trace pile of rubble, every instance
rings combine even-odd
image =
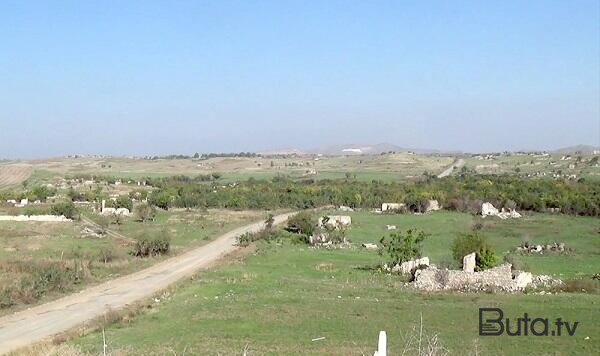
[[[330,215],[319,218],[318,225],[323,228],[323,227],[336,228],[346,227],[351,225],[352,220],[350,216],[342,215]]]
[[[533,282],[533,277],[531,273],[527,272],[517,271],[513,272],[510,264],[505,264],[480,272],[469,272],[458,270],[439,269],[435,266],[431,266],[426,269],[420,269],[415,272],[415,279],[412,285],[418,289],[428,291],[436,291],[451,290],[477,292],[483,291],[498,290],[509,292],[516,292],[522,290]]]
[[[463,258],[463,270],[440,269],[434,265],[430,265],[427,257],[404,262],[391,268],[384,265],[384,269],[390,272],[396,272],[414,275],[412,286],[417,289],[427,291],[458,291],[475,292],[502,291],[512,293],[522,291],[526,288],[541,289],[550,289],[559,287],[564,283],[560,280],[546,275],[535,276],[528,272],[512,270],[512,265],[508,263],[479,272],[475,272],[476,261],[474,252]]]
[[[517,218],[521,218],[523,216],[514,209],[505,210],[507,209],[503,208],[500,211],[496,208],[489,202],[482,203],[481,212],[482,217],[493,216],[499,217],[501,219]]]
[[[409,274],[413,274],[418,269],[430,266],[430,262],[428,257],[424,257],[422,258],[416,259],[404,262],[391,267],[384,263],[383,270],[389,272],[396,273]]]
[[[532,244],[528,242],[523,243],[515,249],[519,252],[532,253],[537,253],[542,254],[545,252],[558,252],[560,253],[568,251],[563,242],[541,245],[540,244],[536,245]]]

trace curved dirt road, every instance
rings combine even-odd
[[[442,178],[450,175],[454,170],[455,169],[461,168],[465,163],[465,160],[461,158],[452,163],[449,167],[437,176],[438,178]]]
[[[118,309],[138,300],[148,297],[180,279],[191,275],[198,270],[209,265],[224,255],[236,249],[235,242],[236,237],[247,232],[256,232],[264,228],[264,222],[260,221],[234,230],[220,236],[212,242],[176,257],[164,261],[144,270],[103,283],[52,302],[37,306],[30,309],[0,318],[0,355],[44,339],[77,326],[88,320],[101,316],[109,309]],[[286,221],[294,212],[275,216],[275,224],[280,224]]]

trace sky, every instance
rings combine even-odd
[[[548,149],[579,144],[600,145],[600,0],[548,1],[287,1],[48,1],[4,0],[0,2],[0,158],[33,158],[76,154],[144,155],[177,153],[257,151],[287,148],[308,148],[347,143],[392,143],[403,147],[480,152],[528,149]]]

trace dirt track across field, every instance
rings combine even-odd
[[[45,339],[78,326],[84,322],[101,316],[108,310],[117,310],[141,299],[148,297],[181,279],[192,275],[200,269],[208,266],[224,255],[236,250],[235,241],[237,236],[247,232],[256,232],[264,228],[264,222],[260,221],[234,230],[220,236],[208,244],[173,258],[164,261],[144,270],[106,282],[52,302],[37,306],[30,309],[0,318],[0,355]],[[294,212],[275,216],[275,224],[284,223]]]
[[[454,162],[445,170],[436,177],[441,178],[448,176],[456,169],[458,169],[465,165],[465,160],[463,159],[459,159]]]

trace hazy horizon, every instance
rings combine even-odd
[[[347,143],[367,144],[390,143],[401,147],[470,152],[490,152],[524,150],[548,150],[581,144],[600,146],[600,3],[596,1],[555,2],[550,1],[486,3],[476,2],[346,2],[309,3],[296,1],[268,2],[85,2],[49,3],[41,1],[0,2],[0,79],[0,158],[39,158],[78,154],[143,155],[207,152],[267,151],[288,148],[305,149]]]

